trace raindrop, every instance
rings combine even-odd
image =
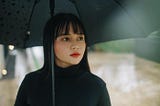
[[[5,14],[7,14],[7,11],[4,11]]]
[[[11,33],[9,32],[8,30],[6,33],[7,35]]]
[[[4,24],[2,22],[1,26],[4,27]]]
[[[12,6],[15,6],[15,3],[11,3]]]
[[[27,21],[27,18],[25,16],[24,21]]]
[[[3,17],[0,17],[0,21],[3,21]]]
[[[12,15],[11,14],[11,12],[8,12],[8,16]]]
[[[3,9],[4,11],[6,7],[5,6],[1,8]]]
[[[11,25],[10,28],[14,28],[14,25]]]
[[[18,20],[17,16],[16,18],[15,16],[15,20]]]
[[[15,12],[18,14],[21,12],[18,10]]]
[[[22,30],[26,29],[22,26],[19,28]]]
[[[28,23],[25,23],[25,26],[28,26]]]
[[[5,3],[5,0],[2,0],[2,3]]]
[[[23,4],[21,8],[24,8],[24,6]]]

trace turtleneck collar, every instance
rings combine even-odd
[[[75,65],[65,68],[60,67],[55,64],[54,67],[55,71],[54,69],[55,73],[55,77],[73,77],[81,74],[86,70],[81,70],[80,67],[79,63],[78,65]]]

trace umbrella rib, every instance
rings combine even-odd
[[[115,0],[112,1],[116,1],[114,2],[117,3],[127,14],[132,20],[136,23],[137,27],[141,28],[141,29],[145,35],[145,33],[144,29],[142,29],[142,28],[138,23],[134,17],[130,14],[129,13],[126,9],[119,1]]]
[[[30,31],[30,27],[31,19],[33,15],[33,13],[38,2],[39,4],[40,0],[35,0],[35,1],[32,8],[31,13],[29,17],[29,20],[28,20],[26,32],[24,40],[24,45],[23,45],[25,48],[27,40],[29,39]]]
[[[51,16],[51,18],[54,14],[55,3],[54,0],[50,0],[49,4],[50,8],[50,12]]]
[[[27,29],[28,31],[30,26],[32,15],[33,17],[33,13],[37,4],[40,0],[35,0],[34,4],[33,5],[29,19],[28,23],[28,27]]]
[[[74,4],[78,14],[81,20],[81,18],[82,18],[79,10],[77,5],[75,1],[71,0],[69,0],[70,2]]]

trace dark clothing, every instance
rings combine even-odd
[[[111,106],[109,97],[108,92],[106,88],[105,82],[103,81],[98,77],[92,74],[91,72],[83,70],[80,70],[78,65],[76,65],[64,69],[59,67],[55,66],[55,98],[56,106]],[[15,106],[52,106],[52,83],[51,72],[44,71],[42,70],[38,70],[40,71],[33,72],[25,76],[25,78],[22,83],[19,90],[15,104]]]

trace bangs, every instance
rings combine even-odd
[[[55,32],[54,30],[55,34],[54,32],[55,38],[56,38],[61,35],[69,35],[70,33],[69,34],[70,31],[71,26],[73,28],[73,32],[76,34],[84,34],[85,36],[85,32],[83,27],[80,22],[79,22],[76,20],[69,20],[65,21],[62,21],[56,25]]]

